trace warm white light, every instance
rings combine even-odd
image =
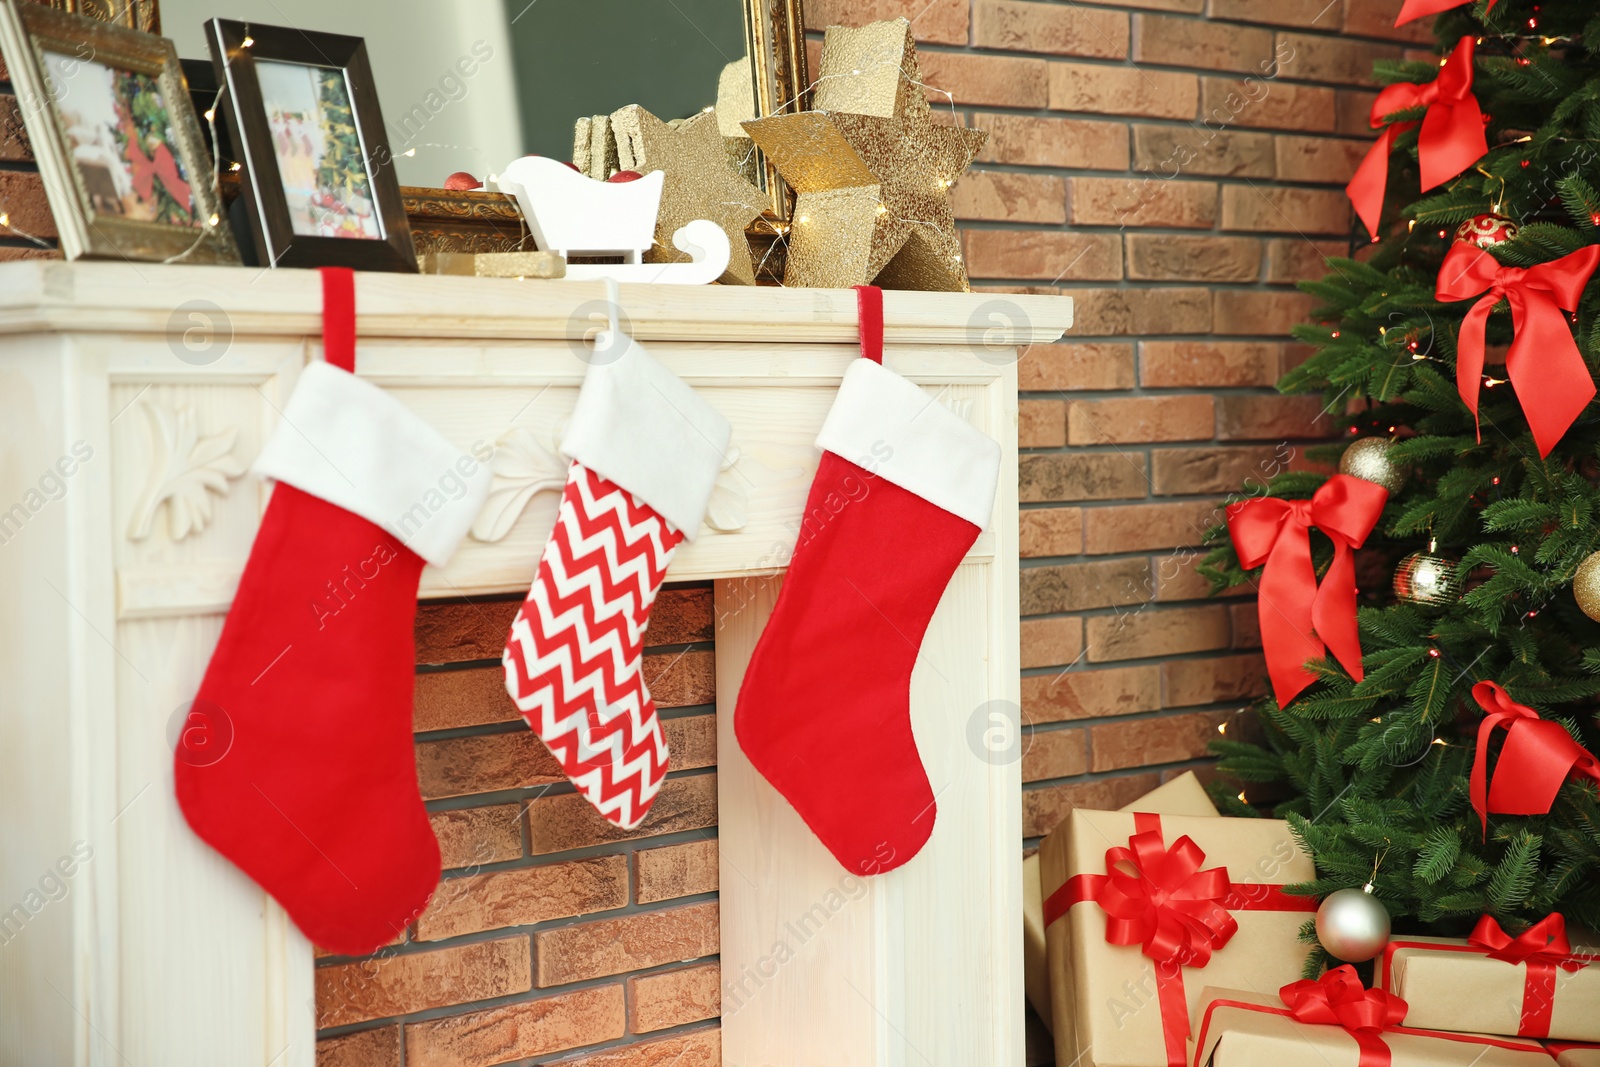
[[[800,215],[797,221],[802,224],[808,223],[810,220],[808,215]]]
[[[204,116],[208,123],[213,121],[215,116],[214,109],[209,109],[204,112]]]
[[[0,213],[0,227],[10,227],[9,213]]]
[[[215,227],[220,221],[218,214],[214,213],[209,217],[207,225],[210,227]]]
[[[230,165],[230,172],[237,172],[241,170],[241,164],[236,162]]]
[[[247,49],[252,48],[255,43],[253,37],[254,36],[246,35],[242,42],[242,47]]]
[[[414,157],[416,153],[416,149],[414,148],[406,151],[403,155],[407,157]]]

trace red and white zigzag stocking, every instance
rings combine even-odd
[[[730,425],[690,388],[625,335],[611,333],[596,351],[561,449],[572,463],[554,528],[530,591],[513,624],[503,656],[508,692],[580,792],[606,819],[629,830],[643,821],[666,775],[669,751],[641,670],[643,637],[653,603],[678,543],[698,532],[730,437]]]

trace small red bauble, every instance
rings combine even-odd
[[[457,191],[478,190],[482,184],[479,179],[467,172],[454,172],[445,179],[444,186],[445,190]]]
[[[1519,227],[1513,220],[1497,214],[1490,213],[1476,216],[1462,223],[1456,230],[1454,236],[1458,240],[1474,244],[1483,249],[1487,249],[1502,242],[1515,239],[1519,232]]]
[[[638,180],[644,176],[634,170],[619,170],[606,179],[608,182],[619,183],[624,183]]]

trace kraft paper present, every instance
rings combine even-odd
[[[1284,822],[1275,820],[1168,816],[1077,810],[1044,842],[1040,856],[1057,1062],[1082,1067],[1161,1067],[1182,1058],[1190,1018],[1202,987],[1276,989],[1299,978],[1309,947],[1299,942],[1298,932],[1315,911],[1315,899],[1287,897],[1280,886],[1313,879],[1315,868]],[[1147,954],[1143,944],[1108,944],[1108,916],[1098,899],[1073,900],[1107,873],[1108,849],[1129,849],[1134,834],[1159,832],[1159,847],[1180,852],[1185,838],[1205,855],[1198,865],[1202,873],[1225,867],[1223,907],[1237,924],[1236,932],[1200,966],[1175,966],[1170,957],[1161,963]],[[1190,880],[1176,894],[1158,893],[1157,900],[1186,900],[1196,895],[1200,884]],[[1154,842],[1144,837],[1137,844],[1146,851]],[[1161,954],[1159,942],[1150,942],[1151,950]],[[1215,886],[1207,886],[1200,896],[1211,895]],[[1216,920],[1215,907],[1205,917]]]
[[[1429,1029],[1527,1036],[1577,1042],[1600,1042],[1600,955],[1576,953],[1570,958],[1587,965],[1571,971],[1556,966],[1550,984],[1529,989],[1529,964],[1490,959],[1484,950],[1471,947],[1465,939],[1402,936],[1392,939],[1375,969],[1374,983],[1398,995],[1409,1003],[1408,1024]],[[1532,1031],[1522,1024],[1525,1008],[1531,1007],[1530,998],[1537,998],[1548,1010],[1548,1033]]]
[[[1283,1067],[1297,1064],[1306,1067],[1367,1067],[1356,1038],[1338,1025],[1305,1024],[1294,1019],[1278,996],[1209,986],[1200,993],[1190,1067]],[[1551,1057],[1538,1042],[1514,1038],[1429,1031],[1403,1024],[1379,1035],[1389,1051],[1391,1067],[1551,1067]]]
[[[1545,1049],[1553,1056],[1558,1067],[1600,1067],[1600,1044],[1572,1044],[1557,1042],[1548,1042]]]
[[[1038,855],[1034,854],[1024,859],[1024,946],[1025,988],[1028,999],[1047,1028],[1052,1028],[1049,976],[1040,884]],[[1124,811],[1146,811],[1166,815],[1217,816],[1218,812],[1195,774],[1190,770],[1120,809]]]

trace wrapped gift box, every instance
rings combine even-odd
[[[1408,1023],[1428,1029],[1481,1032],[1579,1042],[1600,1042],[1600,954],[1569,951],[1562,923],[1556,922],[1542,932],[1561,935],[1553,950],[1520,963],[1490,956],[1491,950],[1514,956],[1523,954],[1501,948],[1502,934],[1493,945],[1476,931],[1473,940],[1399,936],[1389,943],[1376,970],[1375,983],[1408,1001]],[[1530,932],[1537,934],[1551,922],[1547,920]],[[1544,945],[1545,936],[1535,938]]]
[[[1581,1044],[1554,1042],[1547,1042],[1546,1049],[1553,1056],[1558,1067],[1600,1067],[1600,1044]]]
[[[1309,948],[1298,940],[1298,932],[1315,910],[1316,900],[1282,894],[1281,885],[1312,880],[1315,866],[1281,820],[1164,816],[1079,810],[1045,841],[1040,857],[1057,1062],[1082,1067],[1157,1067],[1183,1061],[1191,1014],[1203,986],[1275,989],[1299,977]],[[1108,906],[1120,917],[1108,923]]]
[[[1052,1027],[1049,976],[1037,853],[1024,859],[1024,947],[1025,987],[1028,1000],[1047,1027]],[[1168,782],[1121,809],[1125,811],[1146,811],[1164,815],[1215,816],[1219,814],[1196,775],[1191,770]]]
[[[1389,1056],[1382,1061],[1396,1067],[1551,1067],[1551,1055],[1535,1040],[1431,1031],[1400,1025],[1360,1039],[1339,1025],[1299,1022],[1280,998],[1252,992],[1208,987],[1202,991],[1195,1021],[1193,1067],[1283,1067],[1292,1063],[1318,1067],[1364,1067],[1371,1062],[1362,1047],[1380,1039]]]

